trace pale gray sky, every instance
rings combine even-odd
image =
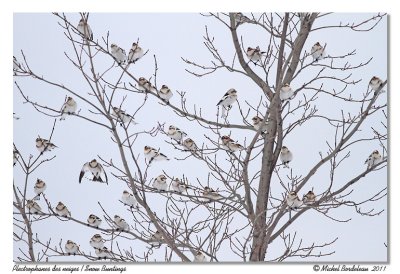
[[[157,78],[158,85],[167,84],[172,90],[187,91],[187,106],[194,104],[203,109],[203,115],[209,119],[215,119],[216,111],[215,105],[226,91],[233,86],[237,90],[241,107],[245,106],[244,99],[255,104],[260,98],[260,89],[244,76],[223,71],[199,79],[185,72],[187,67],[179,57],[183,57],[208,65],[212,57],[203,45],[204,26],[206,25],[222,55],[231,60],[234,50],[229,31],[216,20],[189,13],[169,14],[100,14],[92,13],[89,22],[97,40],[110,31],[110,41],[128,50],[133,42],[140,38],[140,45],[150,53],[129,69],[136,77],[144,76],[149,79],[154,71],[154,60],[152,56],[156,55],[159,68]],[[109,174],[110,186],[97,184],[87,181],[79,185],[77,180],[82,164],[99,154],[106,159],[112,158],[115,163],[119,163],[115,145],[110,140],[110,134],[106,130],[73,117],[69,117],[64,121],[58,123],[52,140],[60,147],[48,155],[57,155],[56,159],[35,171],[30,180],[29,197],[33,196],[33,185],[37,177],[48,183],[47,196],[54,206],[60,200],[66,204],[76,219],[85,220],[90,213],[102,216],[97,200],[101,202],[111,215],[118,214],[128,219],[128,212],[118,201],[125,186]],[[335,210],[332,215],[342,219],[353,218],[349,223],[337,223],[312,211],[308,212],[286,232],[297,232],[297,237],[302,238],[304,244],[328,242],[339,236],[338,241],[332,246],[322,250],[326,252],[335,251],[333,255],[321,259],[325,261],[387,261],[387,250],[384,245],[387,241],[387,199],[365,207],[386,210],[378,217],[361,217],[350,208]],[[79,74],[66,59],[64,53],[72,54],[71,45],[65,38],[55,16],[48,14],[14,14],[14,56],[21,58],[20,49],[24,50],[32,70],[52,80],[57,81],[77,90],[83,95],[87,95],[88,90]],[[356,49],[357,55],[349,59],[353,65],[374,57],[369,65],[354,72],[352,78],[362,80],[357,86],[349,88],[346,94],[351,93],[354,98],[359,98],[366,90],[369,79],[374,75],[387,79],[387,23],[385,18],[372,32],[354,32],[336,29],[313,32],[306,42],[305,49],[309,50],[316,41],[326,44],[329,55],[341,55]],[[314,120],[295,130],[283,143],[294,152],[293,174],[304,176],[319,159],[318,151],[327,151],[326,141],[333,142],[333,129],[320,120]],[[25,158],[30,154],[37,155],[34,141],[37,135],[47,138],[51,130],[53,119],[36,112],[30,105],[24,104],[18,91],[14,87],[14,111],[23,118],[14,122],[14,141]],[[152,128],[157,122],[176,125],[187,132],[199,145],[204,142],[210,145],[204,134],[216,140],[216,135],[208,133],[196,123],[182,119],[150,97],[148,104],[136,117],[138,131]],[[68,222],[61,222],[53,218],[33,226],[43,241],[51,237],[56,245],[60,238],[77,242],[85,252],[94,251],[89,245],[89,239],[96,231]],[[154,164],[149,171],[149,180],[165,171],[172,176],[186,175],[191,183],[196,184],[196,178],[206,184],[208,169],[193,158],[183,161],[172,160],[168,162]],[[16,78],[19,84],[32,100],[57,108],[62,106],[66,94],[62,91],[27,78]],[[364,160],[375,149],[379,149],[378,142],[355,144],[350,157],[337,175],[337,187],[365,169]],[[387,185],[386,168],[368,175],[360,182],[351,197],[359,201]],[[258,45],[265,50],[268,41],[262,30],[250,24],[239,27],[239,34],[243,36],[245,47]],[[144,144],[159,148],[172,159],[181,155],[164,141],[169,141],[163,134],[154,138],[139,138],[135,144],[136,152],[141,154]],[[353,113],[358,111],[359,105],[342,105],[326,96],[320,96],[317,105],[320,112],[340,118],[340,108]],[[341,21],[361,21],[371,14],[334,14],[320,19],[315,25],[334,24]],[[318,172],[300,194],[312,187],[317,194],[328,185],[329,168],[325,167]],[[130,93],[123,109],[134,111],[142,102],[142,96]],[[310,69],[290,84],[295,88],[314,77],[315,69]],[[233,139],[248,143],[253,131],[232,130]],[[369,132],[371,126],[380,127],[381,115],[377,115],[365,123],[359,136]],[[150,203],[156,212],[163,212],[166,204],[153,193]],[[278,241],[268,249],[267,260],[282,254],[282,246]],[[239,258],[232,253],[221,250],[218,255],[219,261],[235,261]],[[230,113],[229,120],[235,123],[242,123],[236,104]],[[96,66],[107,67],[113,62],[109,57],[101,57]],[[23,173],[15,167],[14,176],[16,184],[21,185]],[[81,113],[93,117],[88,111],[88,106],[78,101]],[[114,68],[108,79],[116,80],[119,75],[119,68]],[[158,260],[163,259],[163,247],[151,257]],[[79,22],[79,14],[67,14],[71,22]],[[131,247],[143,251],[145,245],[135,241]],[[330,80],[323,84],[338,89],[343,88]],[[170,100],[174,104],[179,104],[179,98],[177,94]],[[121,92],[117,96],[118,105],[126,93]],[[17,243],[14,247],[14,260],[19,253]],[[224,188],[215,182],[209,182],[213,188]],[[379,103],[385,102],[387,93],[379,97]],[[253,172],[260,170],[259,164],[254,163]],[[271,191],[283,192],[278,186]],[[145,167],[142,154],[139,163]],[[56,260],[77,260],[67,257]],[[297,102],[302,97],[298,95],[293,101]],[[285,171],[281,173],[284,178],[289,173]],[[255,112],[251,112],[248,122]]]

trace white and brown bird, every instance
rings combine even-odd
[[[49,141],[49,140],[44,139],[39,136],[36,139],[36,147],[41,154],[42,154],[47,151],[51,151],[52,149],[57,148],[57,146]]]
[[[164,175],[162,174],[160,175],[154,179],[152,186],[159,191],[167,191],[168,186],[167,183],[167,177]]]
[[[206,258],[204,254],[200,251],[199,251],[195,254],[194,258],[194,262],[206,262]]]
[[[314,44],[311,49],[311,54],[313,58],[314,61],[316,61],[320,60],[326,56],[324,47],[321,46],[319,42],[318,42]]]
[[[283,165],[288,168],[289,167],[288,165],[293,159],[293,155],[291,151],[285,146],[282,146],[280,155],[280,159]]]
[[[369,169],[373,167],[375,165],[381,162],[382,161],[382,157],[379,152],[378,150],[374,150],[367,159],[366,158],[365,164],[367,164],[367,168]]]
[[[155,89],[152,85],[146,78],[142,77],[141,76],[138,80],[138,90],[143,91],[154,91]]]
[[[267,131],[267,127],[266,123],[263,123],[263,118],[262,118],[258,116],[254,116],[252,119],[253,126],[257,131],[261,129],[261,135],[263,136],[265,135]]]
[[[107,175],[103,167],[100,163],[98,163],[96,159],[94,159],[89,162],[85,163],[82,168],[79,177],[79,183],[81,183],[82,179],[84,176],[86,172],[90,172],[93,176],[92,181],[96,181],[108,184],[108,180]]]
[[[154,148],[153,148],[149,146],[145,146],[144,149],[144,153],[146,158],[149,162],[149,166],[152,162],[153,161],[158,161],[167,160],[168,162],[169,158],[168,157]]]
[[[59,216],[64,217],[71,217],[71,213],[68,209],[67,206],[66,206],[60,201],[55,208],[55,211]]]
[[[77,254],[79,250],[79,246],[74,242],[70,240],[67,240],[67,241],[65,245],[65,250],[68,255],[75,255]]]
[[[222,143],[222,147],[227,150],[231,152],[234,152],[244,150],[245,148],[241,145],[232,139],[228,136],[227,137],[226,135],[221,137]]]
[[[161,233],[157,230],[154,234],[152,234],[149,240],[150,245],[154,247],[155,246],[159,246],[161,245],[163,241],[163,237]]]
[[[174,125],[170,125],[167,132],[167,136],[175,140],[180,144],[182,143],[182,139],[187,136],[187,134],[175,126]]]
[[[294,94],[294,92],[288,83],[287,83],[283,85],[280,91],[280,97],[281,101],[285,101],[290,100],[293,98]]]
[[[186,191],[190,187],[187,185],[178,178],[175,178],[171,183],[171,187],[174,192],[182,193]]]
[[[144,53],[143,49],[138,45],[139,44],[135,42],[133,43],[128,55],[128,63],[134,63],[138,61],[139,59],[143,57]]]
[[[19,156],[19,154],[17,150],[15,149],[13,149],[13,166],[15,166],[18,160]]]
[[[259,61],[260,61],[262,57],[266,52],[260,50],[259,46],[255,47],[257,48],[248,47],[246,53],[247,57],[255,64]]]
[[[206,198],[207,198],[206,201],[207,202],[215,201],[221,199],[222,197],[218,192],[207,186],[206,186],[202,192],[203,197]]]
[[[34,199],[35,200],[39,200],[40,198],[40,194],[41,194],[45,191],[47,187],[45,182],[43,180],[39,179],[37,179],[37,180],[34,187],[34,191],[36,195]]]
[[[369,83],[369,87],[370,86],[372,90],[377,91],[383,86],[383,82],[379,77],[373,76],[370,81]]]
[[[221,106],[222,110],[221,111],[221,116],[222,118],[227,117],[226,110],[228,110],[228,111],[232,108],[232,104],[237,101],[237,91],[234,89],[232,88],[228,90],[218,103],[217,106]]]
[[[93,39],[93,33],[87,21],[82,18],[79,22],[77,28],[78,32],[86,39],[94,40]]]
[[[116,226],[116,230],[127,231],[129,230],[129,226],[125,220],[118,215],[115,215],[114,218],[114,222]]]
[[[126,190],[124,190],[122,195],[121,199],[124,204],[129,206],[132,207],[137,207],[137,201],[134,196],[134,195],[129,192]]]
[[[102,219],[101,219],[95,215],[94,214],[90,214],[87,220],[87,225],[90,226],[98,228],[102,222]]]
[[[113,107],[113,111],[111,115],[115,118],[116,118],[119,123],[123,126],[123,124],[129,124],[131,123],[135,125],[137,124],[134,119],[134,117],[117,107]]]
[[[62,113],[60,120],[65,120],[65,119],[67,115],[75,114],[75,113],[77,109],[77,104],[75,100],[71,97],[67,97],[67,99],[65,103],[63,105],[61,109],[61,115]]]
[[[108,248],[104,246],[101,248],[95,248],[95,253],[98,257],[99,259],[103,259],[112,258],[112,254],[111,253],[108,249]]]
[[[162,85],[162,86],[158,93],[157,91],[159,97],[163,99],[165,102],[169,102],[170,99],[173,95],[172,91],[170,89],[167,85]]]
[[[119,46],[115,44],[111,44],[111,54],[114,58],[116,62],[120,65],[125,63],[127,59],[126,53],[124,49],[120,48]]]
[[[293,210],[299,209],[303,204],[303,203],[299,198],[296,192],[294,191],[290,191],[292,192],[289,192],[286,198],[286,202],[289,208]]]
[[[105,240],[104,240],[100,234],[96,234],[92,236],[89,242],[90,244],[93,248],[97,248],[99,249],[103,248]]]
[[[239,24],[247,23],[251,22],[251,20],[241,12],[236,12],[234,13],[234,17],[236,25],[237,26],[241,25]]]
[[[196,144],[191,138],[188,138],[184,140],[183,145],[187,150],[194,152],[198,150],[198,146]]]
[[[41,213],[41,208],[35,201],[31,200],[26,200],[26,206],[28,209],[29,213],[34,214]]]
[[[308,193],[303,196],[303,203],[306,204],[311,204],[315,202],[316,198],[316,196],[312,190],[311,190],[307,192]]]

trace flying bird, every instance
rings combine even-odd
[[[246,53],[247,57],[255,64],[259,61],[260,61],[262,57],[266,52],[260,50],[259,46],[255,47],[257,48],[248,47]]]
[[[135,125],[137,124],[132,116],[128,114],[124,111],[117,107],[113,107],[113,111],[111,115],[114,117],[119,121],[121,126],[124,124],[128,124],[131,123]]]
[[[204,254],[200,251],[198,251],[194,257],[194,262],[206,262],[206,258]]]
[[[280,97],[281,101],[291,100],[293,98],[294,94],[294,92],[288,83],[286,83],[281,89],[280,93]]]
[[[302,202],[297,195],[298,194],[294,191],[292,191],[287,195],[286,202],[287,204],[290,209],[294,210],[299,209],[302,205],[303,204]]]
[[[71,217],[71,213],[65,205],[60,201],[57,205],[55,209],[56,212],[59,216],[64,217]]]
[[[137,207],[137,202],[133,194],[130,193],[126,190],[124,190],[122,195],[121,199],[124,204],[129,206],[132,207]]]
[[[247,23],[251,22],[251,20],[241,12],[236,12],[234,13],[234,17],[236,25],[237,26],[241,25],[239,24]]]
[[[174,178],[176,179],[172,180],[171,185],[172,190],[175,192],[181,193],[187,191],[187,189],[190,187],[187,185],[178,178]]]
[[[169,102],[170,99],[173,95],[172,91],[169,89],[167,85],[162,85],[162,86],[159,92],[158,91],[158,96],[164,100],[165,102]]]
[[[173,139],[177,141],[180,145],[182,143],[182,139],[187,136],[187,134],[178,128],[173,125],[170,125],[168,130],[167,135],[168,136]]]
[[[49,141],[49,140],[44,139],[39,136],[36,139],[36,147],[41,154],[42,154],[46,151],[50,151],[55,148],[57,148],[57,146]]]
[[[223,148],[232,152],[240,151],[245,149],[244,147],[236,142],[228,136],[222,136],[221,138],[222,142],[222,146]]]
[[[149,162],[149,166],[151,164],[153,160],[157,161],[168,160],[170,159],[165,155],[154,148],[153,148],[149,146],[145,146],[144,149],[144,153],[146,158]]]
[[[142,56],[143,58],[144,53],[143,49],[137,44],[139,43],[133,43],[128,55],[128,63],[134,63],[140,59]]]
[[[167,189],[168,187],[166,182],[167,178],[165,175],[161,174],[156,178],[155,179],[153,183],[153,188],[157,189],[159,191],[167,191]]]
[[[125,63],[127,59],[126,53],[124,49],[121,48],[115,44],[111,44],[111,54],[114,58],[116,62],[120,65]]]
[[[39,200],[40,198],[40,194],[41,194],[45,191],[47,187],[45,182],[43,180],[39,179],[37,179],[37,180],[34,187],[34,191],[36,195],[34,199],[35,200]]]
[[[311,191],[306,192],[308,193],[303,196],[303,203],[306,204],[311,204],[315,202],[316,198],[316,196],[313,191],[309,190]]]
[[[102,219],[101,219],[95,215],[94,214],[90,214],[87,220],[88,226],[90,226],[98,228],[100,225],[102,221]]]
[[[104,243],[105,241],[100,234],[97,234],[93,235],[89,242],[90,244],[93,248],[102,249],[104,247]]]
[[[31,200],[26,200],[26,207],[28,208],[29,212],[29,213],[34,214],[41,213],[41,208],[35,201]]]
[[[383,86],[383,82],[379,77],[373,76],[370,81],[369,84],[370,88],[375,91],[375,92]]]
[[[93,33],[88,23],[82,18],[79,22],[77,28],[77,29],[82,36],[86,39],[94,40],[93,39]]]
[[[382,157],[379,152],[380,151],[374,150],[367,159],[366,158],[365,164],[367,164],[367,168],[369,169],[373,167],[375,165],[381,162],[382,161]]]
[[[229,89],[218,103],[217,106],[221,106],[222,108],[221,118],[227,117],[227,114],[225,114],[226,108],[228,111],[232,108],[232,104],[237,100],[237,92],[235,89],[231,88],[232,89]]]
[[[71,97],[68,97],[66,101],[63,105],[61,109],[62,116],[61,116],[60,120],[65,120],[66,116],[69,115],[73,114],[76,112],[77,108],[77,104],[75,100]]]
[[[292,153],[286,146],[282,146],[280,155],[280,159],[285,166],[286,167],[288,168],[289,166],[288,167],[289,162],[291,162],[293,158],[293,154]]]
[[[79,177],[79,183],[81,183],[83,177],[86,172],[91,172],[93,176],[92,181],[104,182],[107,184],[108,184],[108,180],[107,175],[102,165],[95,160],[97,159],[94,159],[89,162],[85,163],[82,168]],[[104,178],[101,177],[103,176]]]
[[[257,131],[261,129],[261,135],[264,137],[267,131],[267,126],[265,122],[263,125],[263,118],[262,118],[258,116],[255,116],[252,118],[253,126]]]
[[[101,248],[95,248],[95,252],[99,259],[105,259],[110,258],[112,257],[111,253],[108,249],[108,248],[104,246]]]
[[[211,202],[211,200],[216,201],[214,200],[218,200],[222,198],[223,197],[216,192],[216,191],[211,188],[207,186],[206,186],[203,191],[202,194],[204,198],[207,198],[207,202]]]
[[[125,220],[118,215],[115,215],[114,218],[114,222],[117,228],[116,230],[119,231],[117,230],[127,231],[129,230],[129,226]]]
[[[76,255],[79,250],[79,246],[74,242],[70,240],[67,240],[66,244],[65,245],[65,250],[68,255]]]
[[[317,62],[319,60],[320,60],[325,57],[325,49],[321,46],[319,42],[318,42],[314,44],[311,49],[311,54],[313,58],[313,60]]]

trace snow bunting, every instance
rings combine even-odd
[[[101,219],[95,215],[94,214],[90,214],[87,220],[88,226],[90,226],[98,228],[100,225],[102,221],[102,219]]]
[[[164,100],[165,102],[169,102],[170,99],[173,95],[172,91],[169,89],[167,85],[162,85],[162,86],[159,92],[158,91],[158,96]]]
[[[286,83],[281,89],[280,93],[280,97],[281,101],[284,101],[292,99],[294,92],[288,83]]]
[[[168,130],[167,135],[168,136],[173,139],[177,141],[178,141],[179,144],[181,144],[183,138],[187,136],[187,134],[178,128],[172,125],[170,125]]]
[[[152,235],[151,236],[149,240],[149,242],[153,248],[155,246],[160,246],[163,241],[163,237],[161,233],[158,231],[157,231]]]
[[[144,53],[143,49],[137,44],[139,43],[133,43],[128,55],[128,62],[130,63],[134,63],[140,59],[142,56],[143,58]]]
[[[232,152],[240,151],[245,149],[244,147],[233,140],[228,136],[223,136],[221,137],[222,143],[223,148]]]
[[[267,53],[265,52],[261,52],[259,46],[255,47],[257,48],[248,47],[246,53],[247,57],[255,64],[259,61],[261,60],[263,54]]]
[[[138,80],[138,90],[143,91],[154,91],[154,87],[152,85],[148,80],[143,77],[140,77]]]
[[[104,242],[104,240],[100,234],[97,234],[93,235],[89,242],[90,244],[93,248],[97,248],[99,249],[103,248],[105,240]]]
[[[262,118],[258,116],[255,116],[252,118],[253,126],[257,131],[261,128],[261,135],[263,136],[265,135],[267,130],[267,126],[265,122],[263,125],[262,121],[263,123],[263,118]]]
[[[183,182],[178,178],[174,178],[176,179],[172,180],[171,185],[172,190],[175,192],[181,193],[187,191],[187,190],[189,187]]]
[[[137,206],[137,202],[133,194],[130,193],[126,190],[124,190],[122,195],[121,199],[124,204],[129,206],[131,207],[135,207]]]
[[[376,91],[382,87],[383,86],[383,82],[379,77],[373,76],[370,81],[369,84],[369,85],[372,89],[372,90]]]
[[[65,245],[65,250],[68,255],[73,255],[77,254],[78,250],[79,250],[79,246],[74,242],[70,240],[67,240],[66,244]]]
[[[154,148],[153,148],[149,146],[145,146],[144,149],[144,153],[146,158],[149,162],[149,166],[153,160],[158,161],[165,160],[169,160],[169,158],[165,155]]]
[[[82,36],[87,39],[93,40],[93,33],[88,23],[82,18],[79,22],[77,28],[77,29]]]
[[[119,121],[122,127],[123,124],[127,124],[131,123],[135,125],[137,124],[132,116],[128,114],[124,111],[117,107],[113,107],[113,111],[111,115],[117,119],[117,121]]]
[[[124,64],[125,64],[127,58],[125,50],[121,48],[115,44],[111,44],[111,54],[119,65]]]
[[[71,217],[71,213],[65,205],[60,201],[57,205],[55,209],[55,211],[59,216],[64,217]]]
[[[36,214],[41,212],[41,208],[35,201],[31,200],[26,200],[26,207],[28,208],[29,212],[29,213]]]
[[[196,144],[191,138],[188,138],[184,140],[183,145],[187,150],[192,151],[193,151],[193,152],[198,150],[198,146]]]
[[[288,167],[289,162],[292,161],[293,157],[293,155],[291,151],[285,146],[282,146],[280,155],[280,159],[285,166],[286,167]]]
[[[152,186],[159,191],[167,191],[167,189],[168,187],[166,182],[167,178],[165,175],[161,174],[156,178],[155,179]]]
[[[82,168],[79,177],[79,183],[81,183],[83,177],[86,172],[91,172],[93,176],[92,180],[95,181],[108,183],[107,175],[102,165],[95,160],[97,159],[94,159],[89,162],[85,163]],[[103,176],[104,178],[101,177]]]
[[[303,203],[307,204],[311,204],[315,202],[316,196],[313,191],[309,190],[311,191],[307,191],[309,192],[303,196]]]
[[[37,179],[37,180],[34,187],[34,191],[36,195],[35,200],[39,200],[41,198],[39,198],[41,193],[43,193],[46,189],[47,188],[46,184],[43,180],[39,179]]]
[[[52,143],[48,140],[42,138],[41,139],[39,135],[37,139],[36,137],[36,147],[41,154],[46,151],[50,151],[58,146]]]
[[[294,191],[292,191],[287,195],[286,202],[290,209],[299,209],[303,203],[302,202],[298,197],[296,192]]]
[[[66,116],[69,115],[73,114],[76,112],[77,108],[77,104],[75,100],[71,97],[68,97],[66,101],[63,105],[61,109],[61,113],[62,115],[60,119],[61,120],[65,120]]]
[[[232,105],[237,99],[237,92],[235,89],[231,88],[232,89],[229,89],[218,103],[217,106],[219,106],[219,104],[222,108],[221,113],[222,111],[221,116],[223,118],[228,116],[225,113],[226,109],[229,111],[231,109]]]
[[[198,251],[195,256],[194,258],[194,262],[206,262],[206,258],[204,254],[200,251]]]
[[[241,12],[236,12],[235,14],[234,12],[234,17],[236,25],[237,26],[238,26],[243,23],[247,23],[252,21],[251,20]]]
[[[207,202],[211,202],[212,199],[214,201],[222,198],[222,196],[220,195],[215,191],[211,188],[207,186],[206,186],[203,191],[202,193],[203,197],[207,198]]]
[[[313,58],[314,61],[316,61],[320,60],[325,57],[325,49],[321,46],[319,42],[318,42],[314,44],[311,49],[311,54]]]
[[[127,231],[129,230],[129,226],[125,220],[119,216],[117,215],[115,215],[114,218],[114,222],[117,228],[116,227],[117,232],[118,230]]]
[[[19,156],[19,154],[17,150],[13,149],[13,166],[15,166],[18,160]]]
[[[382,161],[382,157],[379,152],[380,151],[374,150],[376,151],[373,151],[367,159],[366,158],[365,164],[367,164],[367,168],[369,169],[373,167],[375,165],[381,162]]]
[[[101,248],[95,248],[95,252],[99,259],[105,259],[110,258],[112,257],[111,253],[108,249],[108,248],[104,246]]]

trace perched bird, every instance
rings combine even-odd
[[[265,122],[263,125],[263,118],[262,118],[258,116],[255,116],[252,118],[253,126],[257,131],[261,129],[261,135],[263,136],[265,135],[267,131],[267,126]]]
[[[315,202],[316,196],[313,191],[309,190],[311,191],[307,191],[309,192],[303,196],[303,203],[306,204],[311,204]]]
[[[167,85],[162,85],[162,86],[159,92],[158,91],[158,96],[164,100],[165,102],[169,102],[170,99],[173,95],[172,91],[169,89]]]
[[[235,14],[234,12],[234,17],[236,25],[237,26],[238,26],[243,23],[247,23],[251,22],[251,20],[240,12],[236,12]]]
[[[100,225],[102,221],[100,218],[93,214],[90,214],[87,220],[88,224],[86,225],[98,228]]]
[[[291,151],[285,146],[282,146],[280,155],[280,159],[285,166],[286,167],[288,167],[289,162],[292,161],[293,157],[293,155]]]
[[[374,150],[376,151],[373,151],[367,159],[366,158],[365,164],[367,164],[367,168],[369,169],[373,167],[375,165],[381,162],[382,161],[382,157],[379,152],[380,151]]]
[[[21,118],[15,114],[17,113],[13,113],[13,118],[14,120],[18,120]]]
[[[13,149],[13,166],[15,166],[18,160],[19,156],[19,154],[17,150]]]
[[[137,202],[133,194],[130,193],[126,190],[124,190],[121,199],[124,204],[129,206],[131,207],[135,207],[137,206]]]
[[[165,155],[154,148],[153,148],[149,146],[145,146],[144,149],[144,153],[146,158],[149,162],[149,166],[153,160],[158,161],[165,160],[169,160],[169,158]]]
[[[280,97],[281,101],[291,100],[293,98],[294,92],[288,83],[285,83],[281,89],[280,93]]]
[[[204,198],[207,198],[207,202],[211,202],[211,200],[216,201],[214,200],[218,200],[222,198],[222,196],[220,195],[215,191],[211,188],[207,186],[206,186],[203,191],[202,194]]]
[[[115,215],[114,218],[114,222],[117,228],[116,230],[119,231],[117,230],[127,231],[129,230],[129,226],[125,220],[119,216],[117,215]]]
[[[172,125],[170,125],[168,130],[167,135],[168,136],[173,139],[177,141],[178,141],[179,145],[181,143],[183,138],[187,136],[187,134],[178,128]]]
[[[76,255],[79,250],[79,246],[74,242],[70,240],[67,240],[66,244],[65,245],[65,250],[68,255]]]
[[[196,144],[191,138],[188,138],[184,140],[183,145],[187,150],[194,152],[198,150],[198,146]]]
[[[303,204],[302,202],[297,195],[298,194],[294,191],[292,191],[287,195],[286,202],[289,208],[293,210],[294,209],[299,209],[302,205]]]
[[[29,213],[36,214],[41,212],[41,208],[35,201],[31,200],[26,200],[26,207],[28,208],[29,212]]]
[[[44,192],[45,191],[47,187],[45,182],[43,180],[39,179],[37,179],[37,180],[34,187],[34,191],[36,195],[37,196],[33,199],[35,200],[39,200],[40,198],[40,194]]]
[[[125,63],[127,59],[126,53],[124,49],[121,48],[115,44],[111,44],[111,54],[114,58],[116,62],[120,65]]]
[[[222,107],[222,111],[221,116],[223,118],[228,116],[225,113],[226,109],[229,111],[231,109],[232,105],[237,99],[237,92],[235,89],[231,88],[232,89],[229,89],[218,103],[217,106],[221,106]]]
[[[263,54],[267,53],[265,52],[261,52],[261,51],[258,45],[256,48],[248,47],[246,53],[247,57],[255,64],[259,61],[261,60]]]
[[[75,100],[71,97],[68,97],[66,101],[63,105],[61,109],[62,116],[61,116],[60,120],[65,120],[65,117],[68,115],[74,114],[76,112],[77,108],[77,104]]]
[[[56,212],[59,216],[64,217],[71,217],[71,213],[65,205],[60,201],[57,205],[55,209]]]
[[[143,49],[137,44],[139,43],[133,43],[128,55],[128,63],[134,63],[140,59],[142,56],[143,58],[144,53]]]
[[[150,245],[151,243],[151,246],[160,246],[163,241],[163,237],[161,233],[158,231],[157,231],[152,235],[151,236],[149,240]]]
[[[104,246],[101,248],[95,248],[95,252],[99,259],[105,259],[110,258],[112,257],[111,253],[108,249],[108,248]]]
[[[155,178],[155,179],[152,186],[159,191],[167,191],[167,189],[168,187],[166,182],[167,178],[165,175],[162,174]]]
[[[79,22],[77,28],[77,29],[82,36],[86,39],[94,40],[93,39],[93,33],[88,23],[82,18]]]
[[[206,258],[204,254],[200,251],[198,251],[194,257],[194,262],[206,262]]]
[[[140,77],[138,80],[138,90],[143,91],[154,91],[155,89],[149,81],[143,77]]]
[[[132,116],[128,114],[124,111],[117,107],[113,107],[113,111],[111,115],[117,119],[120,123],[122,127],[122,124],[127,124],[131,123],[135,125],[137,124]]]
[[[316,61],[320,60],[325,57],[325,49],[321,46],[319,42],[318,42],[314,44],[311,49],[311,54],[315,62]]]
[[[373,76],[370,81],[369,83],[369,87],[370,86],[372,90],[376,91],[382,87],[383,86],[383,82],[379,77]]]
[[[222,143],[223,148],[232,152],[240,151],[245,149],[244,147],[233,140],[228,136],[223,136],[221,137]]]
[[[93,248],[97,248],[99,249],[103,248],[105,240],[104,242],[104,240],[100,234],[97,234],[93,235],[89,242],[90,244]]]
[[[91,172],[93,176],[92,180],[95,181],[108,183],[107,175],[102,165],[95,160],[97,159],[94,159],[89,162],[85,163],[82,168],[79,177],[79,183],[81,183],[83,177],[86,172]],[[101,177],[103,176],[104,178]]]
[[[20,67],[20,65],[15,56],[13,56],[13,70],[15,74],[15,71],[18,71]]]
[[[189,189],[188,185],[187,185],[178,178],[174,178],[176,179],[172,180],[171,185],[172,190],[175,192],[181,193],[187,191],[188,187]]]
[[[52,143],[48,140],[44,139],[39,136],[36,139],[36,147],[41,154],[46,151],[50,151],[58,146]]]

